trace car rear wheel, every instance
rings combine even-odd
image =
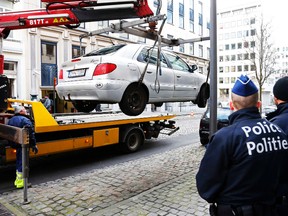
[[[87,112],[87,113],[92,111],[96,108],[97,102],[93,101],[72,101],[72,103],[76,110],[77,108],[77,111],[82,112]]]
[[[199,108],[202,108],[206,107],[207,102],[210,96],[210,93],[209,84],[205,83],[206,84],[203,84],[197,97],[197,104]]]
[[[148,99],[147,95],[143,87],[136,85],[130,85],[125,91],[123,95],[122,99],[119,104],[119,106],[121,110],[124,114],[132,116],[136,116],[142,113],[144,110],[146,106]]]

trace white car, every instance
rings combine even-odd
[[[165,102],[180,102],[191,101],[201,107],[205,107],[210,94],[209,89],[209,85],[206,81],[206,76],[196,72],[197,66],[190,67],[187,63],[174,53],[170,51],[164,50],[158,55],[157,49],[153,49],[147,45],[135,44],[122,44],[103,48],[99,50],[93,51],[78,58],[63,63],[58,74],[58,83],[56,87],[57,92],[60,98],[71,101],[76,109],[81,112],[90,112],[100,103],[119,103],[120,110],[127,115],[133,116],[141,114],[145,108],[147,103],[160,106]]]

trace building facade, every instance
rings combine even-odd
[[[79,36],[84,33],[108,26],[113,22],[118,21],[101,21],[97,22],[82,23],[77,29],[69,29],[63,26],[35,28],[11,31],[8,37],[3,40],[4,70],[4,74],[9,78],[9,96],[14,98],[25,99],[40,100],[44,95],[48,95],[55,100],[55,111],[60,112],[68,112],[72,109],[70,103],[66,103],[57,97],[54,87],[54,83],[57,76],[58,67],[65,61],[78,56],[82,53],[110,45],[113,43],[154,43],[147,39],[138,37],[124,33],[118,34],[106,33],[101,36],[95,36],[88,38],[84,38],[80,44]],[[184,5],[184,0],[169,0],[163,2],[161,13],[167,14],[167,19],[162,32],[163,37],[172,38],[176,38],[191,39],[205,36],[209,36],[209,14],[206,10],[208,6],[205,1],[197,1],[191,0]],[[209,42],[182,44],[180,46],[170,48],[179,53],[190,63],[198,65],[199,72],[206,73],[209,60]],[[17,11],[36,9],[43,7],[43,3],[38,0],[2,0],[0,3],[0,12]],[[149,1],[149,7],[156,12],[158,5],[158,1]],[[178,108],[182,104],[172,105]]]

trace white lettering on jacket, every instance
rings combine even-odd
[[[287,150],[288,148],[288,143],[286,139],[281,139],[279,135],[277,138],[272,134],[280,132],[282,131],[276,125],[272,124],[267,124],[267,122],[263,121],[261,122],[257,122],[257,125],[256,125],[252,127],[248,126],[244,126],[241,128],[247,138],[251,136],[257,136],[263,134],[271,134],[271,136],[265,137],[263,137],[261,142],[257,143],[253,141],[249,141],[246,143],[247,151],[248,149],[248,154],[251,155],[255,152],[259,153],[275,151],[280,150]]]
[[[248,154],[250,155],[254,152],[260,153],[267,152],[275,151],[285,149],[283,150],[287,150],[288,149],[288,145],[287,140],[280,139],[279,135],[276,139],[274,137],[270,138],[271,137],[266,138],[262,138],[262,142],[258,143],[256,143],[252,141],[247,142],[246,145],[248,150]]]

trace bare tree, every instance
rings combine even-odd
[[[259,20],[259,24],[255,30],[255,35],[253,36],[254,42],[254,46],[250,46],[247,50],[247,54],[250,54],[250,58],[253,68],[251,68],[251,71],[254,71],[256,80],[258,84],[259,88],[259,99],[262,100],[262,87],[269,77],[269,76],[275,72],[274,65],[275,67],[277,54],[271,39],[271,27],[270,23],[265,23],[262,15]]]

